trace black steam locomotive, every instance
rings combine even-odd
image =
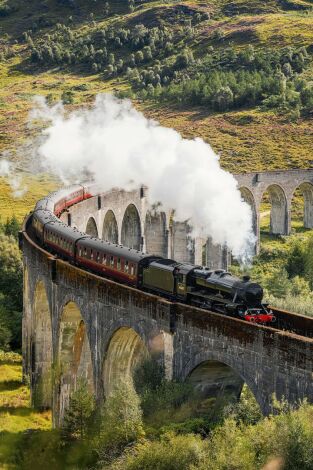
[[[186,263],[179,263],[170,259],[165,259],[160,256],[146,254],[136,250],[91,237],[63,223],[57,216],[61,214],[63,210],[75,203],[91,197],[90,187],[82,186],[75,186],[65,192],[52,194],[38,202],[32,215],[31,224],[34,235],[39,243],[48,250],[64,259],[98,274],[152,293],[160,295],[172,300],[190,304],[205,309],[240,318],[250,322],[265,324],[276,321],[274,315],[262,301],[263,297],[263,288],[258,284],[250,281],[249,277],[238,278],[223,270],[209,270],[200,266],[196,266]]]

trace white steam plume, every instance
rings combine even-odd
[[[4,152],[0,157],[0,177],[6,178],[11,188],[13,197],[17,198],[21,198],[27,191],[27,187],[23,184],[22,177],[16,173],[16,168],[14,164],[10,162],[7,158],[10,154],[8,152]]]
[[[231,174],[220,168],[218,155],[201,139],[185,140],[173,129],[166,128],[151,120],[146,119],[143,114],[135,110],[129,100],[118,100],[110,95],[99,95],[92,109],[84,109],[67,114],[61,105],[50,109],[42,99],[37,99],[37,107],[32,113],[32,118],[50,120],[50,124],[44,131],[46,139],[39,149],[39,155],[44,158],[48,167],[64,179],[69,180],[75,175],[76,181],[82,180],[87,169],[104,191],[114,187],[127,188],[144,184],[149,187],[150,203],[161,201],[164,209],[175,208],[175,219],[181,221],[189,220],[193,227],[201,227],[204,235],[211,236],[215,243],[228,246],[236,257],[244,261],[250,254],[254,239],[252,232],[252,217],[250,207],[243,201],[235,179]]]

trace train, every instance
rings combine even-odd
[[[249,277],[245,276],[241,279],[222,269],[214,270],[188,263],[183,263],[157,255],[147,253],[103,240],[90,236],[66,224],[59,219],[60,215],[72,205],[92,197],[92,186],[84,185],[76,185],[64,190],[53,193],[39,201],[36,205],[31,215],[31,231],[37,242],[44,248],[53,254],[73,264],[88,270],[94,273],[176,302],[184,303],[215,312],[263,325],[274,322],[276,319],[268,305],[263,302],[263,289],[258,283],[252,282]]]

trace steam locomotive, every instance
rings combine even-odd
[[[34,236],[43,247],[63,259],[97,274],[167,298],[171,300],[185,303],[209,310],[261,324],[268,324],[276,320],[272,312],[266,304],[262,303],[263,295],[263,288],[258,284],[250,281],[249,277],[245,276],[240,279],[223,270],[212,270],[186,263],[179,263],[171,259],[165,259],[160,256],[147,254],[139,251],[92,237],[62,222],[58,217],[64,210],[76,203],[92,196],[90,187],[84,186],[75,186],[68,189],[64,193],[56,192],[41,200],[37,204],[31,218],[31,225]]]

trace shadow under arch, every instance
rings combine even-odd
[[[257,237],[258,235],[258,230],[257,215],[256,204],[255,199],[253,194],[248,188],[244,187],[240,187],[239,189],[243,200],[250,206],[252,213],[252,226],[253,232]]]
[[[299,225],[307,229],[313,229],[313,184],[309,182],[303,182],[294,190],[292,199],[291,204],[291,223],[294,228],[299,228]],[[303,220],[300,223],[300,218]]]
[[[108,396],[114,388],[121,380],[129,378],[131,379],[136,368],[145,360],[150,357],[148,350],[144,342],[139,335],[133,328],[127,327],[119,327],[113,334],[110,339],[103,364],[102,379],[103,381],[104,395]]]
[[[31,350],[31,371],[32,395],[31,399],[34,406],[40,408],[50,408],[52,404],[52,363],[53,359],[52,344],[52,330],[50,309],[45,286],[43,281],[38,281],[36,285],[34,296],[32,333]]]
[[[98,237],[98,232],[97,225],[94,218],[92,217],[91,216],[88,220],[86,228],[85,233],[93,237],[99,238]]]
[[[198,393],[201,399],[207,400],[207,406],[211,408],[221,409],[226,405],[238,402],[240,398],[243,387],[245,383],[252,393],[262,412],[266,411],[258,393],[258,389],[253,381],[248,378],[243,376],[238,370],[227,361],[214,357],[217,356],[213,354],[206,358],[201,358],[198,363],[196,359],[190,368],[185,377],[186,382],[191,383]]]
[[[166,215],[164,212],[148,211],[146,215],[145,222],[145,230],[146,252],[150,254],[158,255],[166,257],[167,255],[167,247],[168,239],[166,231]]]
[[[261,203],[262,207],[259,209],[263,211],[260,214],[260,219],[264,221],[259,224],[265,227],[264,220],[267,220],[268,213],[270,214],[269,233],[278,235],[279,234],[284,235],[288,234],[288,219],[287,200],[286,195],[282,187],[277,184],[272,184],[264,191],[262,196]]]
[[[75,391],[80,382],[86,384],[88,391],[93,394],[94,390],[93,372],[90,347],[85,324],[79,308],[75,302],[71,301],[64,306],[61,317],[59,331],[58,371],[57,372],[59,383],[59,423],[63,419],[65,411],[68,405],[71,393]]]
[[[116,218],[114,213],[112,210],[108,210],[104,218],[103,225],[102,235],[102,239],[110,242],[116,244],[118,244],[118,227]]]
[[[122,223],[121,236],[121,244],[129,248],[134,248],[132,249],[140,250],[142,246],[142,240],[141,225],[139,213],[135,205],[130,203],[126,209],[124,215]]]

